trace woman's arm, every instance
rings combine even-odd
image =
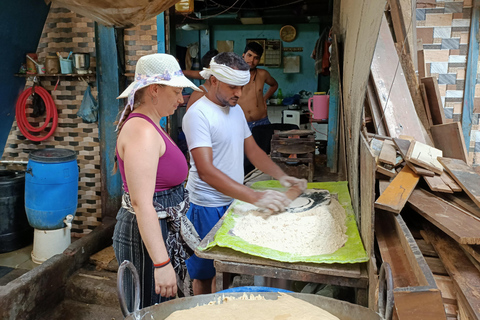
[[[165,152],[165,143],[153,126],[145,125],[145,120],[133,118],[124,127],[119,138],[120,142],[120,147],[123,152],[122,158],[124,162],[125,174],[133,208],[135,212],[141,237],[154,264],[159,264],[169,259],[163,238],[157,215],[154,209],[152,201],[155,187],[156,175],[159,157]],[[161,269],[155,269],[155,281],[157,294],[168,297],[176,295],[176,276],[171,264]]]

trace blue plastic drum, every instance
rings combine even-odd
[[[32,151],[29,156],[25,178],[25,207],[28,220],[31,226],[37,229],[46,230],[52,230],[65,227],[64,220],[67,215],[75,215],[77,207],[78,195],[78,179],[79,175],[75,152],[71,150],[52,148],[47,148],[40,150]]]

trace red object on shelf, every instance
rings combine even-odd
[[[37,86],[35,89],[35,93],[39,94],[43,100],[45,104],[46,110],[46,117],[43,126],[35,128],[28,122],[26,112],[26,102],[28,98],[32,93],[32,87],[25,90],[20,96],[17,101],[16,106],[16,115],[17,125],[19,129],[26,138],[32,141],[36,141],[37,142],[42,141],[48,138],[53,134],[56,129],[58,122],[58,115],[56,107],[52,97],[44,88]],[[36,136],[31,134],[30,132],[39,132],[46,129],[52,118],[52,125],[48,133],[44,136]]]

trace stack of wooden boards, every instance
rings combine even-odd
[[[394,4],[399,1],[388,0],[396,41],[395,44],[386,18],[382,23],[371,67],[371,73],[367,86],[365,104],[363,136],[362,140],[373,158],[378,186],[374,204],[375,234],[381,260],[391,263],[394,280],[395,317],[399,319],[480,319],[480,177],[470,164],[460,124],[445,117],[436,79],[420,72],[421,78],[417,79],[414,72],[407,67],[413,63],[405,63],[405,49],[398,39],[405,39],[406,35],[397,34],[398,30],[402,30]],[[408,219],[422,222],[421,235],[414,237],[404,222]],[[424,62],[419,59],[419,70],[425,69]],[[362,197],[361,201],[370,201]]]

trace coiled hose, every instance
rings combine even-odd
[[[43,100],[45,104],[46,110],[46,117],[43,126],[35,128],[28,122],[26,112],[26,102],[28,98],[32,93],[32,87],[26,89],[22,93],[18,99],[16,105],[16,115],[17,125],[22,134],[29,140],[38,142],[45,140],[51,136],[55,132],[58,122],[58,115],[56,107],[52,97],[45,89],[39,86],[35,86],[35,91]],[[43,130],[47,127],[51,120],[53,115],[52,125],[48,133],[44,136],[36,136],[31,134],[30,132],[39,132]]]

